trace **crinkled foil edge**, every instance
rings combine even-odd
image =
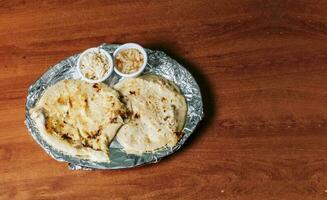
[[[115,140],[109,145],[110,153],[110,162],[94,162],[65,154],[58,150],[53,148],[42,139],[36,126],[29,113],[29,111],[36,103],[40,98],[44,90],[48,87],[63,79],[80,79],[76,69],[76,65],[79,54],[74,55],[65,59],[53,66],[46,72],[33,84],[29,87],[28,92],[25,111],[26,118],[25,123],[30,133],[37,143],[52,157],[57,161],[69,163],[69,169],[75,170],[110,169],[116,169],[129,168],[151,163],[155,163],[159,161],[164,157],[173,153],[180,149],[193,132],[203,117],[203,103],[201,93],[199,87],[194,78],[187,69],[182,66],[176,61],[165,54],[165,52],[146,49],[148,56],[148,63],[144,72],[160,75],[175,83],[180,89],[186,99],[188,107],[187,117],[183,131],[183,135],[177,145],[172,148],[166,148],[153,153],[145,153],[140,156],[136,155],[126,154],[123,150],[119,143]],[[103,44],[98,47],[107,51],[111,54],[120,45],[114,44]],[[105,81],[108,85],[112,86],[120,80],[119,75],[114,75]]]

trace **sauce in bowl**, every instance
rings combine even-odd
[[[119,51],[116,56],[115,59],[116,68],[122,73],[126,74],[130,74],[138,71],[143,64],[144,62],[144,58],[141,52],[137,49],[131,48],[132,49],[127,49]]]

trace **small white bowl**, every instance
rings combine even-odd
[[[77,62],[77,70],[80,75],[84,81],[91,83],[97,83],[102,82],[105,80],[112,74],[114,66],[113,65],[113,60],[110,54],[106,51],[102,49],[98,48],[94,47],[96,48],[90,48],[86,50],[82,53],[80,55]],[[108,61],[109,68],[106,74],[100,79],[95,80],[91,79],[88,78],[84,76],[84,75],[81,71],[80,66],[81,58],[86,54],[90,52],[97,52],[99,51],[105,55]]]
[[[115,50],[113,54],[114,60],[114,62],[115,63],[116,57],[116,56],[121,50],[132,49],[136,49],[140,51],[143,56],[144,62],[143,64],[138,71],[135,72],[130,74],[125,74],[119,71],[116,67],[116,66],[114,63],[114,70],[115,72],[116,73],[122,77],[130,78],[135,77],[141,74],[144,70],[147,63],[147,55],[143,47],[138,44],[134,43],[127,43],[120,46]]]

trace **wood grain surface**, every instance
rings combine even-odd
[[[327,1],[289,0],[274,0],[154,1],[16,1],[0,1],[0,199],[247,199],[251,200],[258,199],[327,199],[327,11]],[[206,117],[187,143],[180,151],[157,164],[125,170],[69,171],[66,163],[59,163],[46,154],[28,133],[24,123],[24,109],[28,87],[44,73],[48,68],[66,57],[104,42],[111,43],[137,42],[148,48],[163,50],[190,70],[200,85],[203,94]]]

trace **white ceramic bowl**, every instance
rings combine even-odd
[[[144,62],[143,64],[138,71],[135,72],[130,74],[125,74],[121,72],[114,66],[114,69],[115,73],[116,73],[122,77],[130,78],[135,77],[141,74],[144,70],[147,63],[147,55],[143,47],[135,43],[127,43],[120,46],[114,51],[113,55],[114,59],[114,64],[115,62],[116,56],[121,50],[132,49],[136,49],[140,51],[143,56],[144,60]]]
[[[91,83],[96,83],[103,82],[105,80],[112,74],[114,66],[113,65],[113,60],[110,54],[106,51],[102,49],[98,48],[90,48],[81,53],[80,55],[77,62],[77,70],[80,75],[84,81]],[[80,66],[81,58],[86,54],[90,52],[94,52],[95,51],[99,51],[105,55],[108,61],[109,67],[109,68],[106,74],[100,79],[95,80],[91,79],[88,78],[84,76],[84,75],[81,71]]]

